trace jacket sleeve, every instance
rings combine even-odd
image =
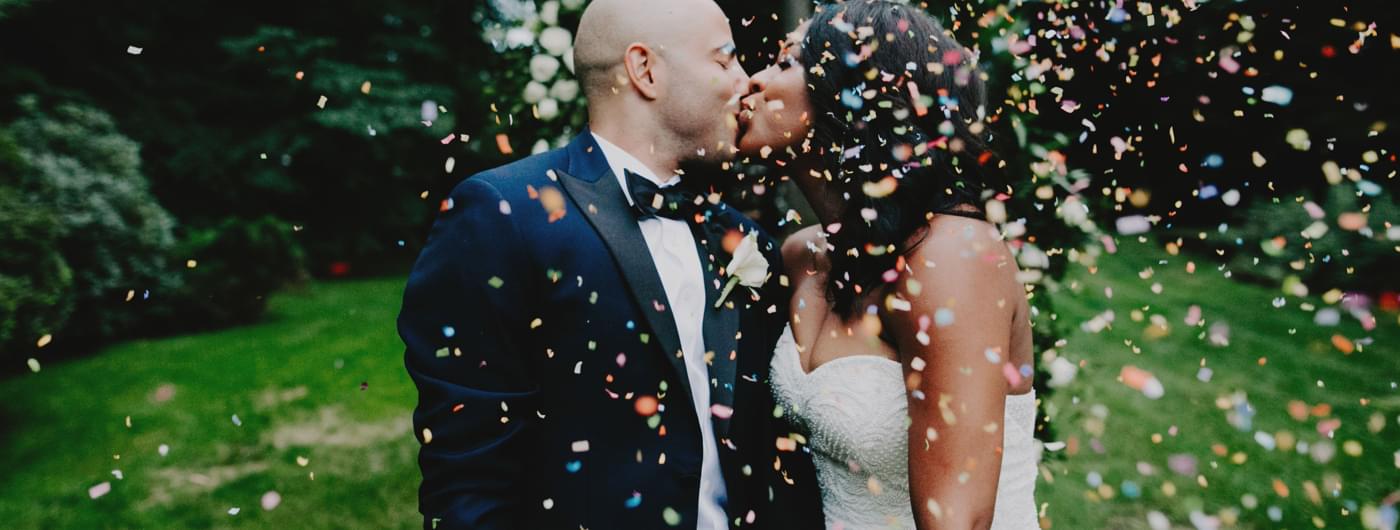
[[[497,189],[472,177],[457,187],[446,202],[407,281],[397,328],[405,345],[405,365],[420,394],[412,422],[420,444],[419,461],[422,478],[419,499],[425,528],[517,529],[523,504],[518,491],[524,472],[526,437],[530,436],[537,386],[516,343],[526,326],[525,308],[529,266],[507,204]]]

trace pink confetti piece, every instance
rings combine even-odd
[[[260,503],[261,507],[266,511],[270,511],[276,508],[280,505],[282,499],[280,494],[276,491],[268,491],[261,496]]]
[[[728,419],[732,417],[734,409],[728,406],[721,404],[713,404],[710,409],[712,416],[719,419]]]
[[[1220,68],[1231,74],[1238,72],[1240,67],[1239,63],[1227,55],[1222,55],[1218,62]]]
[[[1187,315],[1184,322],[1189,326],[1194,326],[1200,323],[1202,315],[1201,309],[1199,305],[1193,305],[1188,308]]]
[[[1002,373],[1003,375],[1011,386],[1015,387],[1020,385],[1023,379],[1020,373],[1010,362],[1002,364]]]

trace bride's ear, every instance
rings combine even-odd
[[[626,49],[623,62],[623,66],[629,82],[639,95],[648,100],[655,100],[659,94],[659,55],[647,45],[640,43],[633,43]]]

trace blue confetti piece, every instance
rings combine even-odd
[[[1136,499],[1141,497],[1141,489],[1138,484],[1132,481],[1125,480],[1121,486],[1121,490],[1124,497],[1130,499]]]
[[[630,509],[640,506],[642,499],[642,495],[638,492],[633,492],[632,496],[624,502],[624,507]]]
[[[953,311],[947,308],[939,308],[935,313],[935,318],[934,316],[935,324],[939,327],[945,327],[952,324],[954,321],[954,315]]]
[[[1211,168],[1220,168],[1223,164],[1223,158],[1220,154],[1212,153],[1207,155],[1203,162],[1203,166]]]
[[[848,90],[842,91],[841,96],[841,101],[843,105],[852,110],[860,110],[863,106],[864,101],[861,95],[859,86]]]
[[[1199,193],[1199,198],[1203,200],[1208,200],[1219,195],[1219,189],[1214,185],[1205,185],[1200,188]]]
[[[576,473],[581,469],[582,465],[581,461],[577,460],[573,460],[566,463],[566,470],[571,473]]]
[[[1382,192],[1382,188],[1374,182],[1367,180],[1360,180],[1357,184],[1358,190],[1365,195],[1374,197],[1378,195]]]
[[[455,329],[451,326],[443,326],[442,331],[444,337],[450,338],[455,336]]]
[[[1273,85],[1263,89],[1261,97],[1261,100],[1281,106],[1287,106],[1291,102],[1293,95],[1293,91],[1289,88],[1277,85]]]
[[[1114,6],[1110,11],[1107,18],[1110,22],[1117,23],[1122,23],[1129,17],[1126,11],[1120,7]]]

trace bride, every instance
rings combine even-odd
[[[1032,436],[1035,414],[1029,310],[1014,258],[982,210],[995,193],[987,181],[999,163],[988,148],[984,111],[985,83],[973,57],[923,11],[885,0],[853,0],[819,7],[815,16],[788,35],[773,65],[754,76],[741,114],[739,147],[747,156],[768,159],[799,186],[821,222],[792,235],[782,249],[792,293],[790,322],[772,359],[772,390],[795,425],[808,431],[808,443],[816,458],[827,527],[841,529],[890,528],[1037,528],[1033,494],[1039,450]]]

